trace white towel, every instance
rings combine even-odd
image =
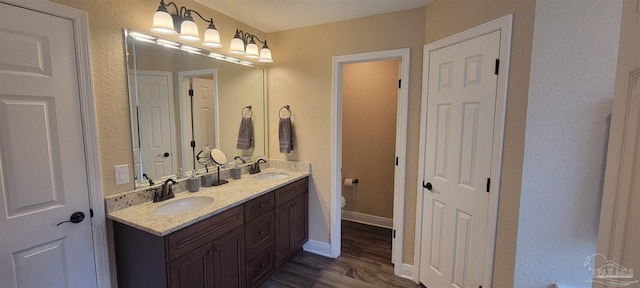
[[[293,136],[291,118],[280,118],[279,123],[279,141],[280,145],[279,145],[281,153],[290,153],[293,149]]]
[[[247,150],[251,149],[255,147],[253,128],[252,122],[252,118],[248,117],[243,117],[240,126],[238,136],[237,145],[237,149],[242,150]]]

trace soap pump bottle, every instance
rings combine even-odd
[[[240,179],[241,177],[241,170],[238,164],[238,161],[236,161],[234,162],[234,166],[231,170],[232,178],[235,179]]]
[[[198,192],[200,187],[200,178],[196,176],[196,171],[194,170],[191,177],[187,180],[188,182],[189,191],[192,192]]]

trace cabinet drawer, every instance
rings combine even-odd
[[[211,241],[220,236],[233,230],[234,228],[239,227],[244,223],[243,206],[241,205],[225,211],[175,232],[171,233],[166,237],[168,261],[171,261]]]
[[[262,250],[257,254],[253,256],[248,258],[246,262],[246,271],[247,287],[257,287],[270,277],[275,270],[275,249],[272,245]]]
[[[248,202],[244,204],[245,222],[248,222],[265,213],[272,210],[275,206],[274,197],[274,193],[271,192],[267,194],[259,197]]]
[[[245,225],[245,247],[247,255],[251,255],[264,247],[268,246],[274,243],[275,239],[275,223],[274,212],[270,211],[262,216],[250,222]]]
[[[308,178],[305,178],[280,188],[274,191],[276,199],[276,206],[280,205],[296,197],[297,196],[308,192]]]

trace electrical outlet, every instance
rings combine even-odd
[[[126,184],[129,183],[129,177],[128,164],[123,164],[125,165],[119,165],[114,167],[115,169],[115,179],[116,185]]]

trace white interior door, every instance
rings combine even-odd
[[[86,165],[85,159],[74,41],[74,31],[70,20],[6,4],[0,3],[0,281],[3,287],[93,287],[97,285],[93,250]],[[81,212],[87,218],[78,223],[58,223],[69,219],[73,212]]]
[[[158,178],[175,174],[174,166],[172,122],[173,116],[170,107],[173,100],[172,96],[172,78],[171,73],[147,71],[138,71],[136,74],[138,105],[139,133],[140,137],[141,159],[136,159],[135,164],[136,171],[141,171],[151,178]],[[137,176],[139,181],[144,182],[141,174]],[[139,155],[137,150],[134,148],[134,155]],[[140,160],[142,161],[142,169],[140,169]]]
[[[429,70],[425,152],[424,164],[423,200],[420,281],[428,287],[479,287],[483,282],[483,274],[489,198],[487,181],[490,177],[497,85],[497,77],[494,64],[499,57],[500,31],[491,33],[440,49],[431,51],[429,55]]]
[[[218,147],[215,138],[216,133],[215,129],[214,88],[214,80],[206,78],[193,77],[185,79],[184,87],[185,87],[184,95],[188,95],[189,86],[193,88],[194,93],[193,100],[193,123],[194,139],[196,143],[195,153],[197,154],[203,147],[207,146],[213,148]],[[185,157],[185,160],[187,169],[192,169],[193,165],[193,157]],[[186,135],[191,135],[191,123],[188,123],[188,132]],[[205,168],[200,163],[196,163],[196,169]],[[187,107],[190,107],[189,98],[185,97]],[[190,151],[184,155],[192,155]],[[185,149],[191,149],[188,145]]]

